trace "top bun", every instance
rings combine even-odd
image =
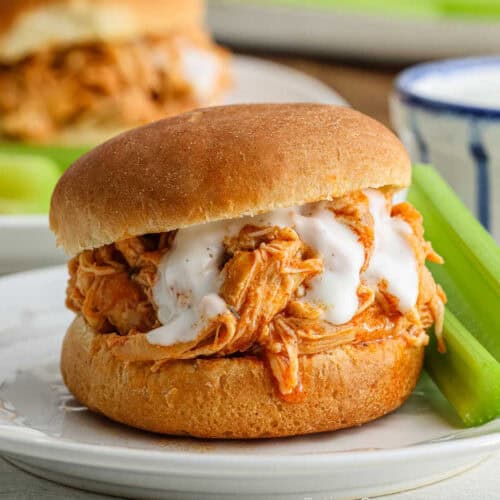
[[[64,47],[82,43],[118,40],[125,40],[149,34],[163,34],[201,25],[203,15],[203,0],[1,0],[0,5],[0,61],[6,63],[18,60],[32,53],[54,47]]]
[[[238,217],[341,196],[361,189],[386,187],[402,188],[410,183],[411,167],[407,153],[398,139],[384,126],[370,118],[349,108],[317,104],[256,104],[214,107],[198,110],[153,123],[122,134],[99,146],[82,157],[67,170],[55,188],[51,204],[50,223],[60,245],[71,254],[142,234],[163,232],[205,222]]]

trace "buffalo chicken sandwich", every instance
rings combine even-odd
[[[250,438],[297,435],[360,425],[398,408],[413,390],[421,371],[427,328],[434,324],[437,336],[441,333],[445,296],[425,266],[425,261],[442,262],[423,235],[421,214],[407,202],[394,204],[394,195],[410,183],[410,162],[402,145],[394,135],[376,121],[348,108],[311,104],[241,105],[199,110],[144,126],[112,139],[79,159],[62,177],[53,194],[50,221],[58,241],[71,255],[66,305],[77,314],[65,337],[61,359],[63,379],[73,394],[89,408],[122,423],[155,432],[211,438]]]
[[[210,105],[218,100],[228,84],[228,54],[212,42],[203,25],[203,0],[4,0],[0,7],[0,138],[32,142],[92,145],[123,130],[198,107]]]

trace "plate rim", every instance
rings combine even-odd
[[[232,476],[237,472],[241,477],[256,475],[289,477],[290,473],[301,476],[310,476],[312,467],[317,475],[331,472],[332,466],[348,468],[353,466],[366,467],[381,464],[385,466],[407,460],[410,454],[413,460],[425,459],[432,455],[434,460],[443,459],[452,454],[464,452],[472,456],[492,453],[500,447],[500,432],[473,437],[390,449],[359,450],[338,452],[268,455],[256,453],[243,454],[233,453],[223,453],[211,454],[210,451],[197,452],[178,450],[147,450],[133,449],[122,446],[101,445],[71,441],[46,435],[36,429],[19,427],[20,432],[16,434],[14,426],[0,426],[0,451],[4,453],[87,466],[113,468],[120,470],[133,470],[143,472],[169,472],[188,476],[201,474],[205,475]],[[208,441],[200,441],[204,446]],[[306,459],[308,467],[303,467]]]
[[[292,67],[276,62],[270,60],[252,56],[235,53],[232,56],[235,68],[238,64],[247,64],[255,66],[259,66],[264,69],[269,69],[282,75],[293,75],[294,79],[294,83],[306,85],[312,88],[314,87],[314,91],[321,95],[319,100],[303,102],[321,102],[327,104],[331,104],[339,106],[350,106],[346,99],[339,94],[335,89],[329,86],[322,81],[304,72]]]
[[[300,53],[326,57],[355,58],[368,62],[378,61],[402,64],[415,63],[424,60],[485,54],[498,55],[499,50],[494,48],[489,50],[474,40],[494,36],[500,25],[500,18],[492,20],[479,17],[470,20],[460,16],[453,17],[397,15],[393,16],[347,9],[320,8],[304,5],[291,6],[283,3],[270,6],[261,1],[252,3],[216,1],[211,1],[207,21],[213,33],[222,43],[253,49],[264,49],[287,53],[293,50]],[[394,32],[399,33],[400,43],[395,45],[392,39],[375,45],[358,36],[356,40],[343,38],[344,42],[340,48],[332,44],[330,36],[320,36],[331,29],[322,26],[319,37],[312,38],[306,29],[298,35],[289,35],[290,20],[300,19],[303,23],[320,16],[329,21],[330,25],[336,24],[352,26],[351,31]],[[236,31],[232,29],[233,24],[239,25],[238,17],[242,12],[247,16],[264,17],[281,23],[278,32],[270,35],[252,27],[260,23],[245,23],[252,28]],[[460,46],[460,50],[451,50],[448,44],[444,48],[438,43],[429,43],[425,37],[413,35],[423,30],[438,32],[438,41],[447,40],[456,33],[465,32],[473,42]],[[397,47],[388,50],[386,46]],[[443,30],[447,36],[442,35]]]
[[[4,229],[21,228],[44,228],[48,227],[49,216],[47,212],[47,214],[0,214],[0,230]]]
[[[435,459],[457,453],[467,453],[471,455],[487,454],[500,448],[500,429],[479,436],[463,437],[393,448],[310,453],[282,453],[274,455],[262,454],[255,450],[245,454],[228,452],[211,454],[209,449],[203,452],[178,449],[170,450],[161,449],[155,450],[79,442],[46,434],[34,428],[4,424],[0,424],[0,452],[27,457],[45,459],[77,465],[133,470],[144,472],[174,472],[185,476],[201,474],[205,475],[232,476],[237,473],[241,476],[253,476],[257,473],[263,476],[274,475],[289,476],[291,472],[299,476],[311,475],[313,467],[316,475],[331,473],[331,467],[373,466],[379,462],[385,465],[408,459],[409,454],[415,459],[424,459],[432,454]],[[38,277],[42,279],[53,279],[67,270],[63,264],[0,277],[0,289],[14,281],[24,281]],[[201,447],[210,446],[211,440],[199,440]],[[304,467],[304,460],[307,460],[308,467]]]

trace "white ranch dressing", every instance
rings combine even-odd
[[[220,60],[210,51],[201,49],[193,45],[184,42],[180,47],[180,56],[182,72],[187,80],[192,86],[198,99],[204,101],[211,98],[217,84],[221,70]]]
[[[369,265],[363,276],[369,287],[375,289],[381,280],[386,280],[389,293],[399,299],[398,308],[403,314],[409,311],[416,303],[418,296],[418,271],[414,252],[408,240],[408,235],[412,232],[410,226],[404,221],[397,217],[391,217],[387,207],[386,199],[378,190],[368,189],[363,192],[368,197],[370,210],[374,220],[374,251],[370,260]]]
[[[297,207],[277,210],[252,217],[208,223],[179,230],[170,249],[162,259],[158,267],[158,277],[153,293],[161,326],[146,335],[151,344],[167,345],[194,340],[207,321],[228,310],[228,306],[218,294],[220,286],[220,265],[224,252],[223,241],[225,236],[235,236],[245,225],[293,227],[304,242],[317,251],[323,259],[324,269],[322,274],[312,279],[303,300],[319,305],[324,309],[324,319],[334,324],[341,324],[350,321],[359,307],[357,290],[361,280],[360,272],[364,259],[364,249],[355,232],[348,226],[336,219],[335,214],[326,208],[326,202],[320,202]],[[415,304],[418,293],[418,277],[414,254],[405,236],[411,230],[403,220],[390,217],[382,194],[374,190],[366,190],[375,223],[375,250],[368,268],[363,277],[369,286],[376,287],[380,279],[387,279],[389,292],[398,298],[400,310],[404,312]]]
[[[224,300],[217,295],[218,288],[219,266],[224,252],[223,241],[227,229],[228,221],[221,221],[189,227],[178,231],[168,252],[163,256],[158,267],[158,277],[153,290],[153,295],[157,308],[158,319],[164,325],[146,334],[150,344],[167,345],[195,340],[205,321],[228,310]]]
[[[309,289],[303,300],[322,306],[326,310],[323,319],[337,325],[349,321],[355,314],[359,306],[357,291],[360,281],[360,273],[364,260],[364,248],[355,232],[346,225],[336,220],[335,215],[325,207],[325,202],[309,206],[304,212],[305,215],[296,215],[295,220],[295,228],[301,239],[308,245],[319,253],[323,259],[324,269],[322,273],[311,280]]]
[[[251,218],[246,218],[243,224],[264,225],[274,225],[282,227],[292,227],[306,244],[318,252],[323,259],[324,269],[322,273],[311,280],[307,293],[303,300],[310,302],[322,307],[325,312],[324,319],[335,324],[341,324],[348,321],[353,317],[359,306],[357,292],[360,280],[360,271],[364,261],[364,249],[355,232],[346,225],[337,220],[334,213],[327,209],[327,202],[319,202],[286,209],[280,209]]]

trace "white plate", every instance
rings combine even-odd
[[[482,460],[500,446],[500,420],[479,428],[465,430],[461,428],[446,403],[428,379],[423,379],[414,394],[400,410],[373,423],[354,429],[305,437],[247,442],[243,441],[223,442],[164,437],[127,428],[90,413],[70,396],[62,383],[58,368],[59,349],[64,330],[73,315],[62,308],[67,270],[59,267],[0,278],[0,451],[19,466],[38,475],[70,485],[106,493],[144,498],[213,498],[260,495],[288,498],[356,498],[394,492],[439,480],[463,470]]]
[[[225,104],[261,102],[319,102],[342,105],[346,105],[345,101],[330,88],[300,72],[272,63],[249,57],[235,56],[233,60],[233,71],[235,83],[232,91],[225,100]],[[56,250],[54,237],[49,230],[46,216],[0,216],[0,274],[60,263],[64,261],[64,253]]]
[[[370,61],[377,60],[384,62],[405,62],[435,58],[471,55],[498,54],[500,50],[500,21],[473,20],[460,18],[440,18],[370,14],[328,9],[266,5],[263,1],[240,5],[222,0],[211,0],[208,18],[211,29],[222,42],[269,50],[273,49],[361,59]]]

